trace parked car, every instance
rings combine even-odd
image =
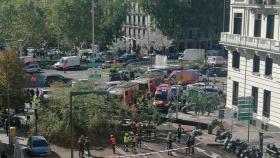
[[[207,71],[209,68],[210,67],[202,67],[201,69],[200,67],[199,73],[200,71],[200,75],[206,75]]]
[[[131,119],[123,119],[120,123],[121,129],[124,131],[130,131],[131,130],[131,126],[133,122]]]
[[[40,66],[37,64],[31,64],[29,65],[28,65],[24,67],[24,71],[28,73],[36,73],[40,71]]]
[[[49,156],[51,154],[51,150],[50,145],[47,141],[43,136],[31,136],[28,140],[27,146],[28,146],[29,151],[32,156]]]
[[[138,56],[134,54],[126,54],[122,55],[121,57],[119,57],[118,61],[121,63],[125,62],[126,64],[128,60],[129,61],[134,61],[138,60]]]
[[[51,74],[53,75],[48,75],[45,77],[44,84],[47,86],[51,86],[49,85],[55,82],[62,82],[67,84],[71,83],[72,79],[68,78],[65,78],[64,76],[57,74]]]
[[[52,91],[50,89],[44,88],[46,89],[41,89],[40,99],[41,97],[43,100],[47,100],[51,95]]]
[[[202,88],[202,91],[206,92],[208,94],[216,94],[220,95],[223,94],[223,91],[213,86],[207,86],[206,88]]]
[[[214,67],[209,69],[208,69],[206,73],[207,76],[214,77],[226,77],[227,75],[227,69],[222,67]]]

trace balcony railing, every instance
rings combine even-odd
[[[231,34],[226,32],[222,32],[221,34],[221,38],[220,43],[224,44],[225,45],[235,45],[249,48],[262,50],[276,52],[276,53],[280,53],[280,41],[264,38],[256,37],[242,36],[238,34]]]

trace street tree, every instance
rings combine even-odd
[[[27,79],[27,77],[23,71],[21,62],[16,51],[11,49],[0,53],[0,93],[2,93],[3,101],[3,103],[7,103],[7,90],[9,91],[10,105],[11,108],[24,107],[23,103],[26,102],[26,96],[24,93],[23,89],[25,86]],[[0,104],[0,108],[7,108],[7,104]]]
[[[161,31],[157,30],[154,31],[149,32],[151,33],[145,35],[143,39],[144,44],[143,42],[144,48],[148,49],[146,50],[151,50],[151,48],[156,51],[161,52],[161,51],[165,52],[165,48],[166,49],[172,46],[172,44],[173,40],[169,39],[168,37],[163,35]]]
[[[1,19],[0,28],[0,41],[1,41],[6,43],[9,39],[9,44],[15,46],[19,48],[22,45],[31,45],[35,47],[40,47],[44,40],[48,40],[51,36],[48,29],[48,25],[46,20],[48,15],[48,11],[49,11],[48,7],[39,2],[30,0],[14,0],[12,1],[6,1],[0,3],[0,21]],[[23,42],[18,42],[20,40]]]
[[[92,0],[83,0],[79,1],[73,0],[64,0],[60,1],[51,1],[51,19],[56,19],[51,22],[51,26],[52,30],[56,32],[59,42],[66,47],[73,48],[81,45],[81,43],[85,43],[89,46],[91,46],[92,40]],[[98,44],[100,47],[102,49],[108,45],[117,37],[121,36],[121,28],[122,24],[125,19],[127,8],[127,3],[122,0],[96,0],[94,9],[95,13],[94,21],[95,31],[95,44]]]
[[[143,8],[145,12],[152,16],[155,21],[156,27],[160,29],[163,33],[165,35],[169,37],[174,39],[176,44],[178,41],[180,36],[185,35],[188,28],[199,28],[201,32],[205,32],[211,27],[221,28],[222,26],[223,1],[211,0],[151,0],[138,0],[139,4]],[[211,36],[213,35],[213,32],[210,32]]]
[[[94,94],[90,94],[86,95],[77,96],[73,97],[73,124],[74,140],[77,140],[80,135],[82,134],[87,136],[91,139],[92,145],[103,145],[107,144],[106,140],[110,134],[114,134],[117,138],[121,134],[118,128],[118,123],[114,117],[128,117],[126,116],[121,116],[121,112],[125,107],[117,100],[106,95],[104,96],[99,96]],[[69,91],[73,91],[78,92],[85,91],[100,90],[100,88],[96,87],[90,82],[88,83],[79,83],[73,87],[69,87],[61,83],[56,83],[51,86],[52,94],[48,100],[44,109],[38,109],[38,133],[47,137],[50,142],[58,145],[66,147],[70,147],[71,142],[70,131],[70,118]],[[32,126],[31,134],[35,132],[35,128]],[[124,114],[129,115],[128,112]]]

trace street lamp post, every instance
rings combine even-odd
[[[94,46],[95,48],[95,26],[94,26],[95,24],[94,20],[95,12],[95,0],[92,0],[92,11],[91,9],[92,17],[92,52],[93,54],[95,50]]]
[[[71,145],[71,158],[73,158],[73,148],[74,144],[73,143],[73,108],[72,97],[77,96],[90,94],[105,95],[109,93],[106,91],[92,91],[76,92],[72,92],[74,91],[70,92],[69,98],[70,102],[70,129]]]
[[[8,123],[7,130],[9,130],[10,126],[10,92],[9,77],[9,73],[8,64],[9,66],[8,61],[8,52],[9,51],[5,50],[5,54],[6,66],[6,74],[7,88],[7,92],[6,97],[7,95],[7,100],[8,116],[8,120],[7,118]],[[8,138],[9,142],[9,145],[11,145],[10,132],[8,131],[9,136]],[[5,41],[5,47],[7,47],[7,43]]]

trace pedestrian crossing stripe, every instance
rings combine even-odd
[[[173,155],[173,152],[179,150],[186,149],[189,147],[180,147],[178,148],[165,150],[152,152],[144,153],[136,154],[128,155],[122,156],[124,155],[120,156],[121,155],[117,156],[106,156],[103,158],[121,158],[132,157],[143,156],[143,157],[145,156],[157,154],[161,153],[172,152]],[[202,143],[197,143],[199,144],[195,144],[194,146],[200,145]]]

